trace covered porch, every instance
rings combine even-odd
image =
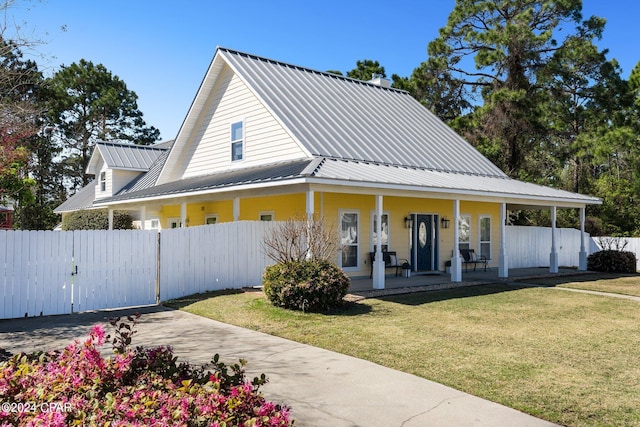
[[[348,293],[356,298],[361,297],[372,297],[403,293],[445,289],[466,286],[471,286],[509,281],[524,281],[531,279],[545,277],[573,276],[593,273],[571,267],[559,267],[557,273],[550,272],[548,267],[535,267],[533,268],[520,268],[510,269],[508,278],[499,277],[499,270],[495,268],[485,271],[479,267],[476,271],[462,271],[462,279],[458,282],[452,282],[450,274],[444,273],[417,274],[413,273],[410,277],[396,277],[392,274],[387,274],[385,278],[385,289],[375,289],[373,279],[365,278],[352,278]]]

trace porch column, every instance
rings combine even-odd
[[[453,206],[454,238],[453,252],[451,262],[451,282],[462,282],[462,276],[461,261],[459,247],[459,228],[460,206],[460,201],[456,199]]]
[[[240,199],[237,197],[236,196],[233,200],[233,214],[234,222],[236,222],[239,220],[240,212]]]
[[[143,230],[145,229],[146,215],[146,206],[142,206],[140,210],[140,217],[141,229]]]
[[[186,202],[182,202],[180,206],[180,214],[181,228],[186,228],[187,224],[186,225],[187,217],[187,204]]]
[[[375,259],[373,267],[373,289],[385,289],[385,266],[381,246],[382,248],[382,231],[381,222],[383,210],[383,195],[376,195],[375,203],[376,219],[377,217],[376,226],[376,236],[375,247],[376,245]]]
[[[549,268],[550,273],[558,273],[559,256],[556,247],[556,221],[557,209],[554,205],[551,208],[551,236],[552,244],[551,242],[550,265],[550,270]]]
[[[587,253],[585,245],[585,209],[583,206],[580,210],[580,232],[581,240],[579,256],[579,265],[578,270],[583,271],[587,271]]]
[[[314,212],[314,193],[311,189],[306,192],[306,205],[307,227],[306,231],[307,235],[306,237],[308,246],[311,238],[312,229],[311,231]],[[309,245],[309,249],[306,256],[307,259],[312,259],[313,255],[311,247]]]
[[[499,266],[498,277],[503,278],[508,278],[508,257],[506,251],[506,203],[502,203],[500,210],[500,245]]]
[[[109,208],[108,211],[108,228],[109,230],[113,230],[114,222],[114,217],[113,219],[114,214],[114,210],[111,208]]]

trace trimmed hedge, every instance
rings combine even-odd
[[[588,270],[602,272],[631,273],[635,273],[637,260],[635,255],[633,252],[612,250],[601,250],[603,251],[596,252],[588,256],[587,265]]]
[[[75,211],[64,215],[62,222],[62,230],[108,230],[108,210],[104,209],[97,209],[95,210],[85,210]],[[130,213],[123,211],[114,211],[113,218],[113,229],[133,229],[132,219]]]
[[[349,287],[350,279],[339,267],[325,260],[306,260],[280,263],[267,267],[263,275],[264,292],[273,305],[289,309],[308,311],[322,311],[341,306]]]

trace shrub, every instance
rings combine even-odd
[[[348,277],[339,267],[325,260],[292,261],[273,265],[266,268],[263,277],[264,292],[273,305],[291,309],[306,311],[321,311],[341,306],[348,289],[350,281]]]
[[[74,342],[59,352],[14,355],[9,361],[0,364],[0,425],[33,425],[62,426],[75,425],[152,426],[169,425],[192,426],[235,426],[242,425],[265,426],[289,426],[293,422],[289,420],[288,408],[266,401],[258,391],[258,386],[245,380],[242,368],[244,361],[231,367],[232,373],[215,357],[212,372],[183,363],[178,363],[170,348],[163,347],[147,350],[142,349],[118,351],[113,357],[103,358],[97,348],[105,341],[104,329],[99,325],[92,329],[85,343]],[[267,380],[255,380],[261,384]]]
[[[94,209],[92,210],[83,210],[71,212],[63,216],[62,225],[63,230],[108,230],[108,210],[102,209]],[[123,211],[114,211],[113,218],[113,229],[131,229],[133,228],[131,215],[127,212]]]
[[[603,272],[630,273],[636,273],[636,257],[633,252],[613,250],[601,250],[603,251],[596,252],[588,256],[587,265],[588,270]]]

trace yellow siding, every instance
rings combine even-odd
[[[316,213],[324,217],[326,224],[334,229],[338,239],[338,220],[341,211],[351,211],[359,213],[359,270],[348,272],[352,276],[368,276],[370,270],[369,253],[373,249],[372,232],[372,218],[375,211],[375,196],[315,192],[314,204]],[[383,198],[383,211],[389,215],[390,236],[389,250],[396,251],[399,258],[411,259],[410,231],[406,228],[404,218],[411,214],[426,214],[453,219],[453,200],[411,198],[387,196]],[[258,220],[260,212],[273,212],[275,221],[304,216],[306,209],[306,195],[302,193],[288,195],[257,197],[240,199],[240,220]],[[480,242],[480,218],[485,215],[491,218],[491,239],[492,256],[489,265],[497,266],[500,238],[500,208],[499,204],[461,201],[460,206],[460,214],[471,216],[471,248],[479,250]],[[233,200],[224,201],[193,203],[187,205],[188,226],[204,225],[207,214],[217,214],[219,223],[233,221]],[[445,262],[451,259],[453,248],[454,225],[452,220],[449,229],[443,229],[438,222],[439,237],[438,260],[437,269],[445,270]],[[180,217],[180,205],[166,205],[160,211],[161,226],[166,227],[168,218]]]

